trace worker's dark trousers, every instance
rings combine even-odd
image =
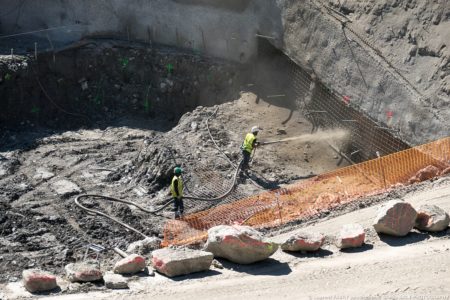
[[[175,215],[178,216],[184,213],[184,208],[183,199],[181,198],[172,198],[174,199]]]
[[[242,150],[243,159],[241,167],[241,171],[244,171],[248,169],[249,168],[249,164],[251,157],[251,153],[247,152],[249,151]]]

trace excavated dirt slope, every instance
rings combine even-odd
[[[64,264],[81,259],[88,243],[100,244],[108,249],[102,258],[105,268],[116,258],[111,248],[117,246],[123,248],[141,238],[106,219],[90,216],[73,204],[74,195],[85,193],[104,194],[135,202],[149,208],[157,208],[167,194],[173,168],[178,165],[185,168],[186,194],[209,198],[223,194],[233,183],[234,165],[240,161],[240,145],[247,131],[255,124],[263,127],[260,137],[264,142],[305,135],[307,137],[287,143],[269,145],[258,150],[255,156],[250,177],[242,177],[231,194],[220,202],[202,202],[186,201],[186,213],[202,210],[221,203],[233,201],[249,195],[346,165],[327,144],[346,142],[329,137],[324,139],[320,132],[311,136],[312,125],[282,101],[266,99],[251,92],[232,93],[247,86],[248,78],[233,65],[212,62],[193,55],[166,49],[123,48],[123,44],[116,42],[88,42],[89,46],[65,51],[53,62],[52,56],[41,59],[38,65],[24,59],[2,64],[4,81],[0,86],[8,114],[2,114],[2,136],[0,168],[0,275],[1,282],[18,280],[23,269],[39,267],[61,274]],[[86,207],[104,211],[131,225],[149,236],[161,235],[164,221],[173,217],[170,207],[154,217],[123,205],[85,199]],[[191,108],[203,104],[225,103],[216,106]],[[140,64],[147,64],[150,71],[141,73]],[[215,147],[211,135],[221,149]]]

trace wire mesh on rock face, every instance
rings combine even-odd
[[[375,158],[378,151],[381,155],[385,155],[410,148],[407,144],[392,134],[395,130],[388,127],[381,126],[353,108],[354,100],[346,96],[340,95],[331,90],[318,80],[314,80],[309,74],[291,60],[290,64],[291,96],[296,99],[298,108],[304,112],[313,125],[315,130],[319,128],[343,128],[349,130],[350,134],[350,142],[345,149],[339,149],[353,158],[354,161],[364,161],[370,159]]]
[[[188,172],[185,176],[187,194],[190,196],[207,199],[214,198],[226,193],[234,183],[233,175],[235,171],[233,168],[229,169],[227,176],[219,172],[213,171],[211,167],[201,166],[200,167],[196,167],[195,172]],[[185,201],[186,206],[185,211],[188,213],[192,213],[208,209],[216,205],[219,202],[193,201]],[[220,200],[221,204],[234,202],[235,201],[241,199],[247,195],[243,189],[244,187],[236,186],[228,195]],[[191,182],[196,183],[194,186]]]
[[[243,224],[258,228],[272,228],[292,221],[305,219],[321,213],[349,203],[366,196],[378,194],[397,187],[410,184],[415,181],[426,180],[430,177],[438,176],[450,171],[450,138],[446,138],[431,143],[406,150],[376,159],[330,172],[300,183],[289,185],[284,188],[252,196],[235,202],[223,204],[207,210],[188,215],[182,220],[170,220],[165,224],[164,233],[164,245],[179,245],[200,242],[206,238],[208,229],[215,226],[225,224]],[[428,167],[436,171],[430,175],[423,169]],[[418,172],[423,175],[415,176]]]
[[[287,71],[286,76],[276,73],[279,78],[270,78],[278,83],[275,87],[268,88],[268,79],[264,76],[255,75],[258,79],[257,81],[263,95],[269,93],[284,94],[286,102],[293,101],[296,107],[313,125],[313,131],[324,128],[329,129],[343,128],[350,133],[348,142],[338,146],[340,151],[353,161],[360,162],[377,157],[377,151],[381,156],[408,149],[409,145],[395,135],[399,132],[395,128],[400,112],[386,112],[386,118],[382,120],[374,120],[364,115],[360,108],[361,104],[369,102],[376,106],[377,99],[355,99],[340,94],[326,85],[318,79],[313,70],[308,70],[292,60],[286,55],[279,51],[278,52],[266,41],[260,40],[259,53],[263,66],[266,61],[273,61],[276,66],[271,68]],[[256,67],[255,73],[264,73],[264,68]]]

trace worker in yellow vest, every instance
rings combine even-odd
[[[252,153],[254,150],[259,144],[257,140],[257,136],[259,132],[262,129],[258,126],[254,126],[253,128],[252,126],[251,132],[247,134],[241,147],[243,158],[241,165],[241,171],[244,171],[248,169]]]
[[[174,200],[175,213],[175,217],[176,219],[180,218],[183,214],[184,213],[183,194],[183,183],[181,175],[183,171],[181,167],[176,167],[174,170],[174,176],[171,182],[170,188],[171,194]]]

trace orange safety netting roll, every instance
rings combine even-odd
[[[420,170],[431,165],[439,169],[441,173],[450,166],[450,136],[434,142],[340,169],[315,177],[309,180],[289,185],[280,189],[248,197],[231,203],[220,205],[210,209],[189,215],[180,220],[170,220],[165,224],[163,245],[179,245],[197,243],[205,239],[209,228],[219,225],[230,224],[243,224],[258,228],[264,227],[268,228],[277,226],[296,220],[306,219],[322,212],[330,210],[363,197],[382,193],[399,185],[408,185],[410,179]]]

